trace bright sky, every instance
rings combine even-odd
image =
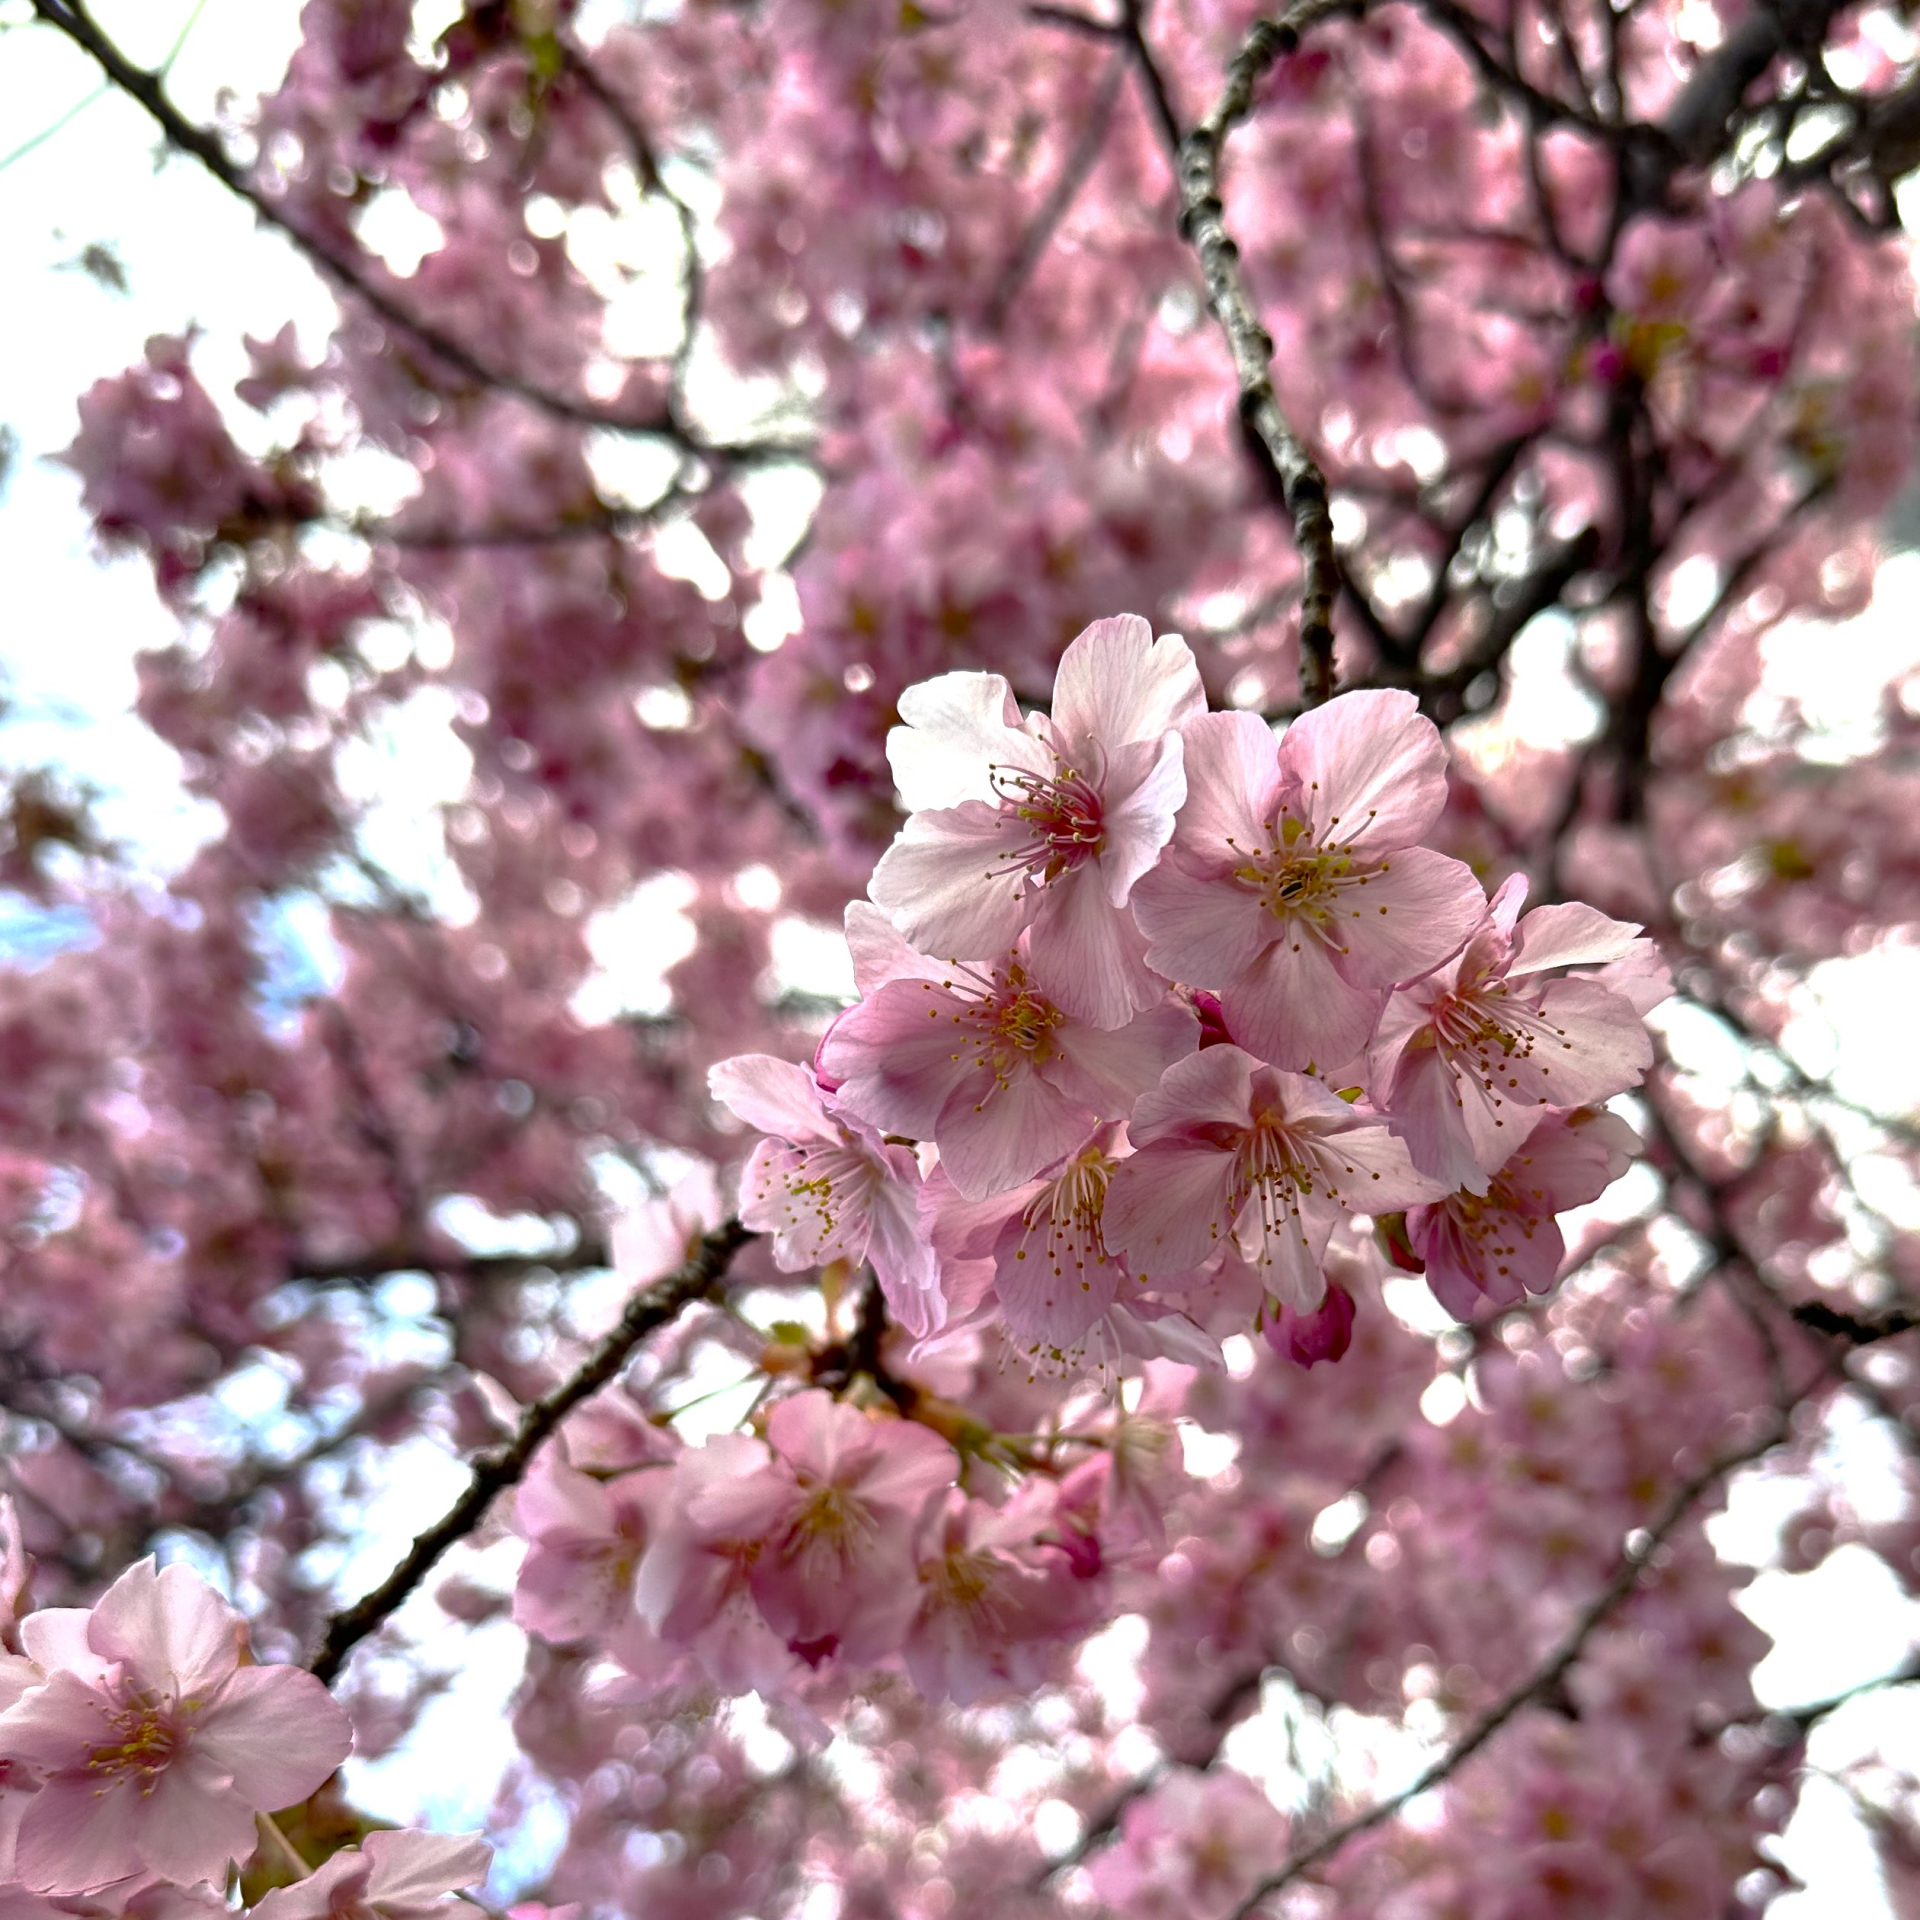
[[[160,873],[180,865],[212,823],[179,789],[177,763],[131,714],[134,653],[175,636],[140,559],[105,562],[94,551],[73,476],[49,461],[73,436],[75,399],[95,380],[137,359],[149,334],[204,328],[195,363],[218,398],[244,370],[240,335],[270,336],[290,317],[314,345],[329,329],[333,301],[304,263],[189,161],[157,166],[151,124],[117,95],[90,100],[98,79],[86,60],[48,31],[22,28],[25,0],[0,0],[0,257],[9,263],[8,299],[0,307],[0,418],[19,438],[19,454],[0,494],[0,574],[8,583],[0,640],[7,701],[0,756],[7,765],[56,764],[100,788],[102,825]],[[520,1672],[520,1643],[510,1627],[469,1637],[422,1600],[406,1618],[433,1639],[427,1655],[461,1674],[396,1756],[358,1771],[357,1790],[375,1811],[456,1828],[480,1823],[512,1748],[500,1710]],[[1815,1699],[1897,1667],[1920,1632],[1920,1611],[1869,1555],[1850,1549],[1808,1576],[1760,1575],[1745,1604],[1779,1642],[1758,1674],[1763,1699],[1780,1706]],[[196,119],[211,120],[222,88],[244,101],[277,81],[296,36],[297,0],[97,0],[100,19],[139,60],[161,61],[185,32],[171,73],[174,95]],[[1824,968],[1794,1049],[1810,1072],[1833,1069],[1849,1095],[1894,1109],[1920,1107],[1920,1022],[1887,1016],[1920,995],[1920,959],[1905,949]],[[1822,633],[1785,634],[1769,651],[1770,694],[1804,701],[1841,749],[1855,738],[1881,675],[1920,663],[1912,609],[1920,592],[1920,556],[1901,555],[1887,568],[1874,609],[1838,648]],[[1838,1788],[1812,1780],[1783,1852],[1808,1889],[1773,1908],[1782,1920],[1868,1920],[1887,1911],[1866,1841]],[[429,705],[403,719],[399,736],[361,758],[366,792],[389,800],[388,822],[420,818],[421,803],[457,790],[464,764],[441,711]],[[442,1509],[456,1476],[451,1461],[423,1447],[378,1506],[346,1584],[372,1580],[408,1534]],[[1920,1774],[1920,1720],[1908,1697],[1863,1700],[1828,1721],[1811,1758],[1829,1772],[1873,1750]],[[673,954],[637,935],[674,904],[667,890],[603,929],[606,1004],[646,1004]],[[1715,1537],[1732,1559],[1764,1558],[1780,1508],[1772,1489],[1749,1478]],[[1533,739],[1557,730],[1578,738],[1592,717],[1544,671],[1518,719]],[[533,1809],[495,1890],[532,1878],[559,1835],[552,1808]],[[1851,1486],[1891,1486],[1884,1443],[1863,1431],[1838,1436]],[[788,972],[829,982],[844,963],[803,926],[787,926]],[[1275,1706],[1235,1739],[1235,1759],[1257,1775],[1269,1771],[1283,1727]],[[1723,1036],[1698,1027],[1669,1035],[1697,1072],[1737,1076]],[[0,910],[0,951],[29,955],[63,930]],[[82,248],[108,242],[126,271],[124,296],[76,266]],[[1089,1667],[1125,1695],[1131,1644],[1117,1630]],[[1528,635],[1523,655],[1550,670],[1567,642],[1550,620]],[[1895,1180],[1876,1199],[1920,1227],[1914,1191]],[[477,1574],[509,1580],[511,1550],[473,1557]],[[429,767],[426,792],[395,787],[399,764]],[[322,935],[290,933],[324,967]],[[389,851],[403,865],[422,851],[399,835]],[[1198,1471],[1209,1439],[1187,1436]],[[260,427],[235,406],[236,426],[257,436]]]

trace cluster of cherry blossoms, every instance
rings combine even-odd
[[[348,1716],[316,1678],[298,1667],[254,1663],[243,1619],[189,1568],[145,1559],[127,1568],[92,1608],[51,1607],[16,1615],[29,1575],[11,1502],[0,1498],[0,1913],[7,1920],[90,1920],[109,1915],[148,1920],[206,1920],[229,1913],[228,1877],[260,1849],[270,1813],[304,1802],[333,1775],[353,1745]],[[478,1839],[396,1831],[370,1833],[360,1845],[338,1849],[307,1876],[265,1892],[250,1909],[261,1920],[421,1920],[445,1905],[445,1895],[485,1879],[492,1851]]]
[[[1119,1354],[1202,1360],[1213,1344],[1180,1304],[1199,1291],[1243,1299],[1275,1343],[1305,1361],[1345,1351],[1354,1303],[1322,1270],[1329,1239],[1344,1218],[1377,1222],[1387,1245],[1459,1317],[1551,1288],[1565,1249],[1554,1216],[1600,1195],[1638,1143],[1600,1104],[1638,1084],[1653,1058],[1642,1016],[1668,992],[1665,969],[1638,930],[1574,902],[1523,910],[1526,880],[1509,878],[1490,900],[1469,866],[1422,843],[1447,805],[1447,750],[1410,693],[1349,692],[1275,730],[1251,712],[1211,712],[1186,644],[1128,615],[1090,625],[1062,656],[1049,711],[1022,715],[1002,675],[955,671],[907,689],[887,748],[908,819],[845,920],[860,997],[827,1031],[810,1070],[763,1055],[723,1061],[710,1075],[714,1095],[762,1136],[743,1173],[741,1218],[770,1234],[783,1270],[870,1261],[893,1317],[925,1341],[991,1321],[1037,1363],[1057,1369]]]

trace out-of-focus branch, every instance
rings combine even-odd
[[[521,1481],[534,1454],[569,1412],[613,1379],[640,1341],[673,1321],[685,1307],[714,1293],[728,1271],[737,1251],[757,1236],[731,1219],[703,1236],[694,1255],[681,1267],[633,1297],[615,1328],[598,1344],[584,1365],[527,1410],[513,1439],[503,1450],[474,1460],[467,1488],[442,1519],[417,1536],[405,1557],[380,1586],[332,1618],[310,1669],[330,1684],[356,1645],[379,1628],[413,1593],[451,1546],[474,1530],[498,1494]]]
[[[1406,1787],[1327,1831],[1254,1887],[1233,1910],[1229,1920],[1244,1920],[1269,1896],[1293,1883],[1312,1867],[1336,1854],[1351,1840],[1396,1816],[1410,1801],[1445,1781],[1526,1706],[1552,1693],[1576,1663],[1592,1635],[1634,1590],[1656,1551],[1687,1516],[1704,1493],[1725,1476],[1758,1459],[1787,1437],[1791,1424],[1786,1414],[1775,1414],[1756,1439],[1707,1465],[1676,1488],[1657,1518],[1623,1548],[1614,1574],[1593,1598],[1545,1661],[1473,1722],[1469,1729]]]
[[[1334,691],[1332,610],[1340,582],[1326,482],[1318,466],[1283,414],[1270,380],[1274,343],[1260,321],[1240,269],[1238,247],[1227,230],[1220,192],[1224,148],[1232,130],[1250,115],[1256,85],[1278,58],[1298,47],[1302,32],[1330,16],[1354,10],[1351,0],[1297,0],[1278,21],[1262,20],[1250,30],[1229,66],[1226,87],[1213,108],[1180,145],[1179,174],[1183,227],[1200,259],[1209,306],[1225,334],[1234,359],[1242,426],[1273,472],[1292,522],[1304,572],[1300,633],[1302,697],[1308,708],[1323,703]]]
[[[998,330],[1045,253],[1056,230],[1096,164],[1109,132],[1113,114],[1129,65],[1129,55],[1124,50],[1113,55],[1099,85],[1088,119],[1061,172],[990,293],[982,317],[989,330]]]
[[[154,119],[169,146],[198,160],[222,185],[253,208],[260,220],[284,235],[323,274],[473,385],[511,395],[557,417],[579,425],[667,437],[690,452],[721,465],[797,457],[802,449],[778,444],[721,445],[705,443],[680,419],[671,400],[637,417],[607,410],[583,398],[553,390],[489,359],[413,311],[361,265],[290,219],[228,154],[217,134],[190,121],[173,102],[159,73],[139,67],[95,22],[83,0],[32,0],[35,16],[79,47],[97,63],[111,85],[140,105]]]

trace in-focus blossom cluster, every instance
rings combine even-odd
[[[827,1030],[810,1071],[761,1055],[725,1061],[710,1076],[714,1094],[763,1137],[743,1172],[741,1218],[771,1233],[782,1269],[870,1260],[894,1318],[925,1340],[991,1322],[1039,1365],[1055,1371],[1121,1354],[1195,1360],[1211,1343],[1181,1303],[1227,1290],[1296,1358],[1337,1356],[1350,1332],[1352,1299],[1325,1279],[1324,1253],[1343,1220],[1384,1222],[1387,1242],[1458,1317],[1551,1289],[1565,1248],[1554,1216],[1595,1198],[1625,1167],[1636,1139],[1602,1103],[1638,1084],[1654,1057],[1642,1016],[1668,992],[1664,968],[1637,929],[1575,902],[1524,910],[1526,881],[1515,875],[1489,899],[1470,867],[1425,843],[1447,805],[1446,747],[1409,693],[1350,692],[1276,730],[1250,712],[1210,712],[1188,646],[1126,615],[1094,623],[1063,654],[1048,711],[1022,714],[1000,674],[957,671],[907,689],[888,747],[907,820],[846,922],[860,999]]]
[[[775,1698],[831,1657],[861,1669],[897,1660],[925,1696],[968,1702],[990,1692],[1039,1684],[1055,1651],[1091,1631],[1109,1600],[1101,1531],[1111,1464],[1103,1454],[1059,1479],[1036,1473],[993,1502],[961,1490],[966,1468],[954,1444],[926,1423],[868,1412],[810,1388],[777,1401],[757,1434],[722,1434],[688,1448],[611,1402],[599,1402],[536,1467],[517,1499],[518,1525],[530,1545],[515,1588],[514,1617],[550,1642],[604,1645],[648,1695],[711,1688]]]
[[[228,1876],[262,1847],[261,1817],[308,1800],[345,1760],[353,1744],[347,1715],[317,1679],[298,1667],[254,1663],[242,1617],[189,1569],[146,1559],[126,1569],[92,1608],[45,1608],[15,1617],[19,1587],[0,1591],[0,1649],[0,1689],[0,1912],[15,1920],[133,1914],[144,1920],[196,1920],[226,1913]],[[336,1850],[312,1875],[265,1893],[252,1910],[268,1920],[420,1920],[446,1903],[443,1896],[485,1878],[491,1852],[482,1842],[410,1831],[373,1833],[361,1847]],[[0,1538],[19,1541],[11,1503],[0,1498]]]

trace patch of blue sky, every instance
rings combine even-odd
[[[332,932],[330,907],[315,894],[300,892],[265,897],[249,915],[252,941],[265,969],[256,995],[264,1026],[277,1037],[291,1037],[310,1002],[337,989],[345,974],[345,956]]]
[[[37,968],[62,952],[90,947],[98,941],[98,930],[90,915],[78,905],[41,906],[19,894],[0,893],[0,964],[25,969]]]

